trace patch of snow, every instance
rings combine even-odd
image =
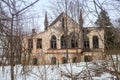
[[[111,79],[115,77],[113,76],[109,73],[105,72],[100,72],[100,74],[96,75],[96,72],[94,71],[101,69],[101,67],[98,67],[94,65],[94,64],[90,62],[90,63],[81,62],[79,63],[73,63],[57,65],[49,65],[35,66],[31,65],[27,66],[17,65],[14,67],[15,80],[71,80],[71,75],[73,79],[74,78],[77,78],[75,79],[82,80],[84,77],[86,80],[90,80],[90,76],[91,77],[95,80],[113,80]],[[10,72],[10,66],[6,66],[2,67],[1,65],[0,70],[0,80],[11,80],[10,77],[11,73]],[[88,67],[90,68],[87,68]]]

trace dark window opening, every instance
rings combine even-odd
[[[75,48],[79,46],[78,45],[77,40],[75,35],[72,35],[71,40],[71,48]]]
[[[33,65],[37,65],[38,60],[39,59],[35,58],[33,60]]]
[[[97,36],[94,36],[93,39],[93,48],[99,48],[99,41]]]
[[[86,36],[84,39],[84,47],[85,49],[89,49],[89,38]]]
[[[56,64],[56,57],[52,57],[51,60],[51,64],[54,64],[52,65]]]
[[[33,47],[33,39],[28,39],[28,49],[32,49]]]
[[[42,48],[42,39],[37,39],[37,49]]]
[[[84,59],[85,57],[85,62],[89,62],[92,61],[92,56],[85,56]]]
[[[56,49],[57,48],[57,44],[56,37],[53,35],[51,38],[51,47],[52,49]]]
[[[66,57],[62,57],[62,64],[68,63],[67,62],[67,58]]]
[[[28,53],[32,53],[32,49],[28,49]]]
[[[64,36],[61,36],[61,48],[64,49],[66,48],[66,40]]]
[[[64,18],[62,18],[62,26],[64,29]]]
[[[77,62],[77,58],[75,56],[72,60],[73,63],[76,63]]]

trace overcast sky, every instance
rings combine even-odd
[[[23,27],[29,30],[33,29],[31,28],[36,28],[36,30],[41,31],[45,30],[44,29],[44,24],[45,12],[49,13],[48,14],[48,18],[49,24],[60,14],[60,11],[57,15],[57,16],[53,14],[52,10],[53,11],[55,9],[59,10],[61,8],[58,8],[58,5],[57,6],[56,1],[60,1],[58,0],[39,0],[39,2],[35,4],[35,5],[31,7],[27,10],[22,11],[22,12],[26,11],[25,15],[22,20],[24,22]],[[83,16],[84,22],[84,26],[87,27],[93,27],[94,25],[95,20],[99,17],[97,16],[96,15],[95,10],[95,6],[93,4],[93,0],[80,0],[78,1],[82,1],[86,2],[84,4]],[[106,11],[107,11],[109,15],[111,20],[116,20],[114,19],[120,18],[120,0],[119,2],[115,2],[115,0],[95,0],[98,4],[103,6]],[[20,0],[17,1],[18,0],[15,0],[19,3],[20,3],[20,7],[23,8],[23,4],[25,6],[24,7],[31,3],[32,2],[36,0],[27,0],[25,1],[29,4],[25,5],[24,4],[22,1],[21,3],[19,2]],[[69,2],[72,1],[73,3],[78,0],[68,0]],[[63,2],[59,3],[60,4],[65,2],[62,1],[66,1],[64,0],[60,0]],[[99,14],[100,11],[99,8],[98,10],[97,8]],[[50,4],[53,3],[54,3],[54,5]],[[52,9],[51,7],[52,5]],[[61,9],[63,9],[62,7]],[[9,12],[9,9],[8,10]]]
[[[56,18],[55,17],[53,18],[54,15],[51,13],[51,9],[48,7],[52,4],[49,2],[53,2],[56,0],[41,0],[31,8],[32,10],[31,11],[31,15],[36,18],[36,21],[33,22],[35,22],[33,26],[32,24],[32,28],[36,27],[36,26],[40,28],[38,29],[43,31],[44,29],[44,18],[46,10],[48,13],[48,19],[50,24],[52,20]],[[115,11],[118,9],[116,8],[120,9],[117,7],[112,7],[114,6],[119,4],[119,3],[111,1],[112,0],[103,0],[105,2],[103,3],[102,4],[107,11],[110,16],[110,18],[114,20],[115,19],[119,17],[120,17],[119,13],[120,15],[120,11]],[[90,23],[90,22],[88,18],[88,16],[83,17],[86,18],[85,25],[86,26],[94,26],[88,23]],[[90,15],[90,12],[89,14],[89,18],[92,20],[94,20],[93,16],[94,17],[95,16]],[[93,3],[89,3],[89,6],[87,7],[92,8],[93,7]],[[84,13],[84,15],[87,15],[87,13]],[[102,0],[99,0],[100,1],[102,2]],[[113,3],[115,4],[112,4]]]

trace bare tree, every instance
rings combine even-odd
[[[30,7],[32,6],[40,0],[34,0],[36,1],[29,3],[31,4],[23,5],[21,4],[25,2],[23,0],[19,1],[13,0],[2,0],[1,3],[2,4],[4,4],[2,5],[6,7],[4,9],[7,14],[7,17],[6,17],[0,20],[6,21],[9,22],[5,25],[4,26],[4,22],[1,27],[2,29],[1,28],[1,33],[3,36],[2,40],[3,46],[2,45],[3,49],[3,52],[2,50],[3,56],[4,57],[6,57],[9,63],[10,66],[11,64],[11,80],[14,80],[15,79],[14,74],[14,65],[17,64],[21,63],[20,60],[21,62],[22,46],[22,34],[23,36],[20,24],[21,21],[20,20],[21,13],[22,13]],[[4,42],[3,40],[4,38]]]
[[[106,0],[101,1],[97,0],[81,1],[77,0],[73,1],[69,0],[70,1],[64,0],[57,0],[55,4],[55,1],[50,8],[51,9],[53,10],[53,14],[55,15],[59,13],[64,12],[68,15],[69,15],[79,24],[79,28],[83,29],[81,28],[85,25],[87,25],[83,24],[83,20],[88,22],[87,24],[91,24],[93,25],[91,26],[94,26],[95,20],[91,18],[93,18],[93,17],[97,19],[96,23],[98,24],[97,22],[99,21],[99,26],[103,27],[104,31],[105,31],[105,41],[107,41],[109,40],[106,40],[106,36],[107,38],[109,37],[110,42],[112,39],[113,43],[109,42],[111,43],[103,42],[102,46],[103,45],[106,45],[104,46],[108,48],[106,49],[105,47],[105,54],[107,58],[108,58],[110,59],[105,59],[105,64],[106,66],[102,65],[101,67],[104,67],[103,71],[108,71],[106,72],[114,73],[117,78],[115,79],[119,80],[119,69],[118,71],[119,63],[118,65],[119,59],[119,48],[118,44],[119,46],[119,41],[118,41],[120,37],[119,35],[115,35],[115,34],[119,34],[119,33],[115,27],[114,29],[114,27],[110,21],[110,18],[112,14],[107,15],[105,11],[105,10],[109,11],[113,11],[118,13],[116,14],[119,14],[119,8],[116,7],[120,7],[119,4],[120,3],[116,4],[117,2],[115,1],[112,2],[108,0],[104,1]],[[111,68],[115,70],[115,72],[110,70],[106,67],[111,67],[111,66],[107,65],[108,64],[111,62],[112,62],[112,66],[113,67]],[[112,53],[116,53],[116,57],[115,59],[113,58],[114,54]],[[84,12],[80,14],[81,9]],[[111,7],[114,9],[110,10],[109,8],[110,7]],[[63,27],[65,27],[68,25],[64,24]],[[88,64],[86,64],[86,66],[89,70],[89,67],[87,67]],[[65,31],[65,34],[67,34],[67,31]],[[115,60],[116,58],[117,62],[116,64]],[[84,39],[84,35],[85,36],[84,34],[82,39]],[[84,13],[84,18],[82,18],[83,16]],[[110,60],[110,62],[108,61],[106,60]],[[106,34],[109,34],[109,36],[107,35]],[[79,39],[78,37],[77,41]],[[56,6],[58,7],[53,7]],[[109,6],[109,7],[105,7],[108,6]],[[107,28],[110,27],[112,28]],[[100,12],[101,10],[101,14]],[[65,28],[64,30],[66,30]],[[68,53],[67,51],[66,53]],[[80,19],[82,20],[79,20]],[[68,41],[68,38],[67,39]]]
[[[120,49],[120,34],[119,36],[120,31],[112,25],[112,27],[110,27],[112,23],[110,21],[111,15],[108,14],[107,17],[104,11],[112,11],[107,7],[105,6],[112,6],[117,13],[120,13],[120,8],[119,4],[116,5],[113,3],[117,1],[119,2],[119,0],[113,1],[112,2],[109,0],[101,0],[103,1],[97,0],[55,0],[50,7],[53,11],[53,13],[55,16],[62,12],[66,13],[65,14],[64,18],[62,20],[62,31],[64,35],[65,39],[64,42],[66,42],[65,45],[66,52],[67,62],[69,61],[69,54],[68,50],[70,47],[68,41],[69,43],[69,35],[68,31],[69,29],[68,25],[72,22],[69,22],[69,16],[73,18],[73,22],[74,21],[77,23],[73,25],[75,26],[73,30],[74,33],[77,33],[76,37],[75,42],[78,42],[78,45],[82,43],[86,35],[83,34],[84,28],[82,27],[86,26],[86,21],[88,26],[90,24],[93,26],[95,26],[95,19],[104,30],[108,35],[103,35],[108,38],[104,41],[109,41],[110,39],[110,42],[104,42],[103,40],[103,45],[105,45],[105,59],[102,61],[98,61],[86,62],[83,70],[78,71],[78,73],[74,73],[73,63],[70,63],[70,69],[68,69],[66,65],[64,65],[65,69],[60,68],[61,73],[61,77],[64,76],[68,78],[69,79],[75,80],[80,79],[86,79],[93,80],[93,76],[95,76],[102,74],[103,72],[107,72],[115,76],[116,78],[116,80],[119,80],[120,72],[119,74],[120,68],[120,63],[119,65],[120,59],[119,51]],[[2,56],[4,59],[5,54],[9,54],[10,58],[9,63],[10,61],[11,69],[11,76],[12,80],[14,80],[14,75],[13,77],[14,71],[14,60],[16,53],[19,54],[17,59],[20,58],[21,54],[22,53],[24,53],[25,65],[29,65],[28,64],[30,60],[30,51],[21,45],[22,39],[22,33],[18,27],[19,25],[20,27],[19,21],[20,23],[22,14],[28,8],[38,1],[39,0],[36,1],[24,8],[18,9],[16,5],[17,0],[16,2],[15,0],[8,2],[6,2],[10,0],[2,0],[3,3],[7,5],[8,9],[8,13],[10,10],[10,17],[4,18],[0,20],[8,21],[9,23],[9,25],[2,24],[0,28],[1,31],[0,31],[3,37],[1,38],[0,38],[3,44],[3,49],[2,49],[4,53]],[[48,73],[50,69],[54,70],[55,69],[59,67],[59,62],[58,65],[53,65],[52,64],[53,68],[50,68],[50,66],[52,65],[47,65],[46,64],[41,68],[42,67],[38,67],[39,75],[36,73],[31,73],[36,75],[43,80],[47,80],[47,76],[52,73]],[[80,46],[77,46],[76,49],[76,53],[78,53],[78,49],[80,48],[84,50],[82,51],[85,51],[83,44]],[[28,67],[24,66],[23,69],[23,70],[27,72],[31,71]],[[42,56],[44,63],[46,62],[44,58]],[[23,49],[24,48],[24,52],[21,52],[22,51],[21,48]],[[103,13],[101,12],[102,16],[101,14],[100,16],[100,11],[103,11]],[[35,67],[36,66],[31,66],[31,68]],[[33,35],[30,37],[33,38]]]

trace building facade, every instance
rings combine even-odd
[[[104,58],[104,31],[102,28],[96,27],[89,27],[83,28],[79,26],[77,22],[76,22],[71,18],[64,13],[61,13],[49,26],[48,24],[47,13],[45,16],[45,20],[44,22],[45,26],[45,30],[44,32],[36,33],[34,29],[33,30],[31,35],[25,36],[23,38],[23,47],[24,45],[23,51],[27,53],[23,53],[22,58],[22,63],[26,63],[27,59],[29,61],[28,64],[58,64],[70,62],[75,63],[73,62],[90,61],[99,60]]]

